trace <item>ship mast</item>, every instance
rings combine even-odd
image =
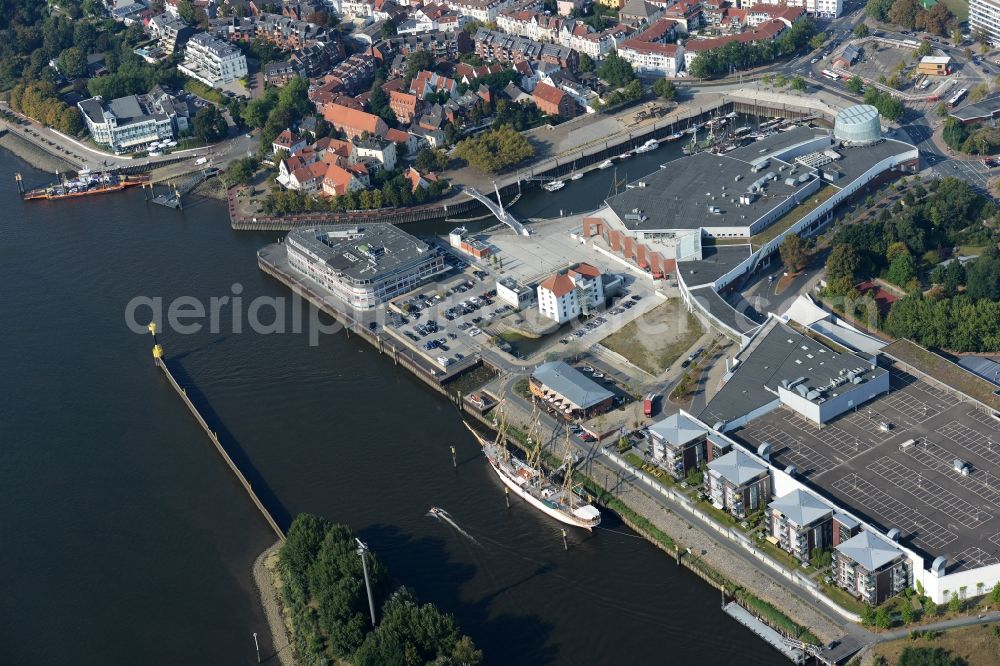
[[[563,482],[563,493],[569,505],[570,512],[574,509],[575,494],[573,487],[573,457],[570,446],[569,429],[565,429],[566,435],[565,442],[566,448],[565,452],[566,466]]]
[[[528,453],[527,462],[530,468],[534,470],[537,477],[541,478],[541,439],[539,429],[540,413],[537,402],[533,408],[528,434],[528,443],[533,446]]]
[[[506,413],[504,409],[505,399],[502,393],[497,407],[498,413],[498,425],[496,437],[494,442],[494,446],[497,451],[498,456],[505,461],[509,460],[509,452],[506,445]]]

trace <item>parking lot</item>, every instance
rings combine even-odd
[[[470,270],[428,285],[394,300],[386,312],[384,326],[390,333],[429,360],[444,368],[477,354],[488,337],[481,328],[511,312],[510,308],[495,301],[495,289],[485,273],[480,278]]]
[[[891,391],[819,428],[788,409],[775,410],[733,433],[754,448],[766,442],[772,445],[772,459],[781,466],[794,465],[798,474],[844,505],[884,529],[900,528],[902,542],[931,557],[946,555],[949,571],[1000,563],[1000,420],[952,393],[895,367],[891,369]]]

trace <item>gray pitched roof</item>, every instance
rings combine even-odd
[[[762,474],[767,472],[767,468],[757,462],[748,455],[737,449],[719,458],[708,463],[708,469],[717,473],[733,484],[739,486],[753,480]]]
[[[673,446],[681,446],[706,434],[706,430],[689,418],[678,412],[654,424],[649,427],[649,431]]]
[[[816,497],[800,489],[797,489],[769,503],[770,508],[778,511],[790,521],[799,526],[806,526],[832,515],[832,508]]]
[[[531,374],[536,380],[573,403],[577,407],[585,409],[597,404],[613,396],[611,392],[566,363],[561,361],[543,363]]]
[[[870,531],[863,531],[854,537],[836,547],[837,551],[857,563],[868,571],[876,571],[903,554],[903,551],[892,543]]]

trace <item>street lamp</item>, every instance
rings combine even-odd
[[[357,552],[361,558],[370,611],[371,620],[373,628],[376,626],[376,621],[374,603],[365,554],[368,550],[367,545],[357,538],[355,538],[358,547]]]

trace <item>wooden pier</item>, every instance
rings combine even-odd
[[[208,436],[213,445],[244,488],[252,501],[281,541],[285,541],[285,534],[269,511],[260,499],[251,485],[222,445],[215,431],[213,431],[192,401],[184,388],[180,386],[163,357],[162,347],[155,342],[155,325],[150,323],[150,330],[154,337],[154,344],[153,353],[155,364],[162,372],[185,405]]]

